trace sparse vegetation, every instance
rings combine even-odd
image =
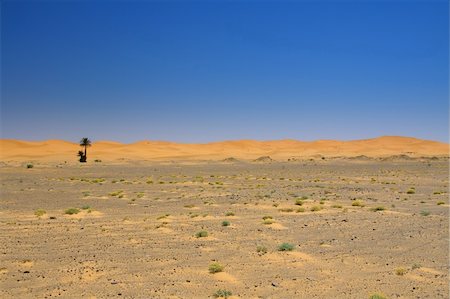
[[[374,207],[369,210],[376,212],[379,211],[384,211],[386,208],[382,206],[376,206],[378,207]]]
[[[46,215],[46,211],[43,209],[39,209],[35,210],[34,214],[38,217],[40,217],[44,215],[45,213]]]
[[[292,251],[294,249],[294,245],[289,243],[282,243],[282,244],[278,246],[278,251]]]
[[[213,296],[216,298],[229,298],[227,297],[232,296],[232,292],[227,290],[221,289],[220,289],[214,293]]]
[[[209,272],[213,274],[215,273],[222,272],[224,268],[225,267],[220,264],[216,262],[211,264],[210,263],[208,270],[209,268]]]
[[[420,213],[420,215],[425,216],[431,215],[430,214],[430,212],[426,210],[422,210]]]
[[[312,207],[311,206],[310,211],[314,212],[319,211],[323,209],[321,206],[317,206],[317,205]]]
[[[68,215],[72,215],[77,214],[80,212],[80,209],[76,208],[68,208],[70,209],[66,209],[64,213]]]
[[[385,299],[387,298],[383,295],[376,293],[375,293],[371,295],[370,294],[369,299]]]
[[[235,216],[234,212],[227,212],[226,211],[225,216]]]
[[[443,205],[446,203],[443,201],[439,201],[438,200],[437,205]]]
[[[263,224],[268,225],[273,224],[275,221],[271,218],[267,218],[269,219],[264,219],[263,222]]]
[[[364,207],[364,205],[362,201],[360,200],[355,200],[352,202],[352,206],[359,207]]]
[[[208,236],[208,232],[203,230],[198,232],[194,235],[198,238],[206,237]]]
[[[406,274],[406,269],[404,268],[399,268],[395,269],[395,274],[399,276],[402,276]]]
[[[230,226],[230,222],[228,221],[223,221],[222,223],[222,227],[223,226],[225,227]]]
[[[298,198],[297,200],[296,198],[295,205],[303,206],[302,205],[304,204],[304,200],[300,198]]]
[[[29,162],[26,166],[27,169],[30,169],[34,167],[34,165],[30,163]]]
[[[268,251],[266,247],[262,245],[258,245],[256,248],[256,251],[261,254],[264,254],[268,252],[266,251]]]

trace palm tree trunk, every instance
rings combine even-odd
[[[85,159],[87,159],[87,155],[86,157],[87,151],[87,147],[85,144],[84,149],[84,153]]]

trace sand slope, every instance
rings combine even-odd
[[[293,157],[307,157],[316,155],[329,156],[340,156],[349,157],[363,155],[371,157],[381,157],[395,155],[408,155],[413,157],[426,156],[449,156],[449,144],[438,142],[407,137],[391,136],[384,136],[378,138],[362,140],[346,141],[322,140],[307,142],[293,140],[263,141],[248,140],[216,142],[203,144],[189,144],[155,141],[142,141],[130,144],[107,141],[94,142],[92,147],[88,151],[88,160],[100,159],[104,161],[113,160],[173,160],[224,159],[228,157],[233,157],[239,159],[255,159],[261,156],[269,156],[275,159],[285,159]],[[35,160],[46,161],[72,161],[77,159],[76,154],[81,149],[78,144],[60,140],[50,140],[39,142],[0,139],[0,161],[6,161],[10,160],[19,161]]]

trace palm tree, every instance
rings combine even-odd
[[[84,162],[86,162],[87,158],[87,147],[90,147],[91,145],[91,141],[87,138],[82,138],[80,141],[80,146],[84,147]]]

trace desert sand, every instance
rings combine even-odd
[[[291,140],[269,141],[257,141],[251,140],[229,141],[200,144],[186,144],[169,142],[143,141],[129,144],[107,141],[94,142],[89,151],[89,158],[105,161],[131,160],[218,160],[232,157],[239,159],[251,160],[263,156],[269,156],[274,159],[281,160],[318,156],[331,157],[348,157],[364,155],[370,157],[383,157],[395,155],[405,155],[413,157],[428,156],[449,156],[449,144],[413,138],[393,136],[386,136],[377,138],[364,140],[346,141],[323,140],[306,142]],[[79,144],[60,140],[51,140],[40,142],[33,142],[2,139],[0,143],[0,162],[9,160],[22,161],[32,160],[37,161],[74,161],[77,151],[80,150]]]
[[[448,144],[407,138],[383,137],[370,140],[346,142],[322,141],[309,143],[294,141],[259,142],[246,141],[191,145],[151,142],[129,144],[98,142],[88,149],[88,163],[76,163],[77,144],[60,141],[34,142],[2,140],[0,174],[0,298],[211,298],[229,293],[234,298],[449,298],[449,192]],[[217,273],[209,269],[218,262]]]

